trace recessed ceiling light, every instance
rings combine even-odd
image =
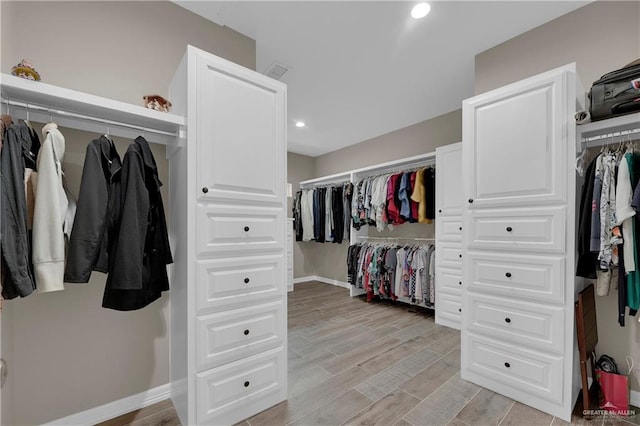
[[[301,128],[305,127],[306,125],[305,123],[301,121],[297,121],[295,124],[296,127]]]
[[[423,3],[419,3],[414,6],[411,12],[411,16],[416,19],[419,19],[424,17],[429,13],[431,8],[429,4],[424,2]]]

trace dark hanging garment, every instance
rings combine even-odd
[[[578,225],[577,246],[578,255],[576,275],[582,277],[592,279],[596,279],[596,268],[598,263],[597,259],[598,253],[594,253],[590,251],[590,238],[592,207],[592,198],[596,167],[596,157],[589,165],[585,173],[585,180],[583,184],[580,200]],[[622,254],[618,255],[622,260]]]
[[[107,272],[109,264],[107,255],[109,244],[119,220],[120,188],[120,182],[122,163],[113,143],[103,135],[98,139],[91,141],[87,147],[75,219],[68,247],[67,258],[64,280],[70,283],[88,283],[92,271]]]
[[[303,237],[302,211],[301,203],[302,201],[302,191],[297,191],[296,195],[294,199],[293,210],[294,225],[295,237],[296,241],[302,241]]]
[[[619,244],[618,247],[619,264],[618,271],[618,322],[620,326],[625,327],[625,315],[627,303],[627,286],[626,273],[624,265],[624,259],[623,244]]]
[[[12,299],[19,296],[24,297],[32,293],[36,288],[30,256],[30,241],[27,224],[27,206],[24,180],[25,172],[25,160],[24,153],[28,154],[31,146],[31,137],[28,127],[24,124],[10,126],[5,132],[0,161],[0,202],[1,210],[0,225],[2,261],[4,268],[2,288],[2,296],[6,299]]]
[[[161,292],[169,290],[166,265],[172,263],[163,204],[160,192],[161,183],[158,177],[157,165],[146,140],[139,136],[129,147],[122,162],[120,208],[121,216],[117,234],[111,244],[109,255],[109,273],[103,299],[103,307],[123,311],[140,309],[161,297]]]
[[[332,213],[334,228],[334,236],[333,243],[342,243],[344,236],[344,215],[343,192],[343,187],[334,187],[331,189],[332,193]]]
[[[425,171],[423,176],[425,189],[425,199],[426,207],[425,214],[426,218],[431,220],[435,219],[435,204],[436,206],[435,197],[436,193],[435,170],[433,167],[428,167]]]
[[[326,188],[316,188],[314,191],[314,231],[315,241],[323,243],[325,242],[326,214]]]

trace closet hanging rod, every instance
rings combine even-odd
[[[411,172],[416,171],[423,168],[435,167],[435,160],[429,159],[419,164],[411,164],[402,166],[402,165],[394,168],[375,170],[370,171],[370,173],[365,173],[361,175],[354,174],[355,181],[360,181],[372,177],[387,175],[403,172]]]
[[[176,133],[131,124],[112,120],[104,119],[97,117],[75,113],[36,104],[19,102],[2,98],[1,103],[7,105],[26,109],[27,111],[34,110],[45,112],[51,115],[55,115],[63,117],[68,117],[96,122],[111,126],[123,127],[161,135],[176,137]]]
[[[392,241],[400,240],[421,241],[435,241],[435,238],[431,238],[411,237],[383,237],[361,236],[357,236],[358,239],[362,239],[383,240],[394,240]]]
[[[605,145],[614,144],[622,142],[632,142],[637,141],[640,137],[640,128],[636,128],[625,131],[614,132],[596,136],[582,138],[582,142],[583,146],[587,148],[598,147]],[[637,140],[632,138],[637,137]]]
[[[346,184],[347,183],[351,181],[347,179],[348,180],[339,180],[322,182],[312,183],[300,183],[300,189],[311,189],[316,188],[333,186]]]

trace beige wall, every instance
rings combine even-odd
[[[576,62],[579,75],[586,91],[590,89],[591,83],[607,72],[617,69],[640,57],[640,2],[630,2],[598,1],[532,30],[476,56],[475,82],[477,94],[567,63]],[[609,354],[615,358],[619,366],[625,366],[625,355],[634,355],[636,366],[640,365],[640,328],[636,317],[627,317],[627,325],[624,329],[617,325],[617,291],[612,290],[609,296],[597,298],[597,308],[599,339],[597,354]],[[635,376],[632,380],[632,388],[640,391],[640,384]]]
[[[3,355],[7,359],[9,372],[8,383],[3,389],[3,425],[31,425],[53,420],[85,410],[165,384],[169,381],[169,294],[140,311],[118,312],[100,308],[105,281],[104,274],[94,273],[89,285],[67,284],[66,291],[28,296],[24,299],[5,302],[2,323]],[[187,45],[191,44],[251,68],[255,68],[255,42],[239,33],[220,27],[169,2],[11,2],[1,1],[2,27],[2,72],[7,73],[22,57],[30,60],[46,82],[140,105],[142,95],[154,93],[166,95],[170,81]],[[71,191],[77,195],[86,145],[95,134],[62,129],[67,141],[67,153],[63,164]],[[164,147],[151,144],[160,172],[160,179],[165,183],[163,197],[167,200],[167,164]],[[119,153],[124,154],[129,141],[116,140]]]
[[[619,68],[640,57],[640,1],[597,1],[547,23],[477,55],[475,62],[475,93],[481,93],[571,62],[576,62],[578,73],[586,91],[592,83],[606,73]]]
[[[461,110],[457,110],[377,137],[315,158],[315,177],[333,174],[434,151],[436,147],[461,141]],[[343,244],[307,242],[299,242],[294,253],[294,277],[318,276],[344,282],[347,275],[346,260],[349,243],[346,239]],[[369,235],[374,236],[382,235],[431,237],[435,234],[433,225],[415,224],[406,224],[398,227],[391,233],[385,232],[381,235],[373,228],[368,228]],[[366,230],[361,233],[366,236]]]
[[[461,141],[461,110],[457,110],[442,115],[362,142],[357,144],[316,157],[316,170],[317,176],[323,176],[394,160],[435,151],[436,147]]]
[[[315,176],[315,158],[290,152],[287,154],[287,163],[288,167],[287,174],[287,182],[292,184],[292,194],[294,197],[299,188],[299,182],[311,179]],[[314,275],[314,267],[309,258],[305,256],[303,251],[307,243],[296,242],[294,238],[294,251],[293,255],[294,259],[294,277]],[[288,217],[292,217],[293,197],[288,199],[288,209],[287,211]]]

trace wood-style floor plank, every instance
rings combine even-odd
[[[404,305],[376,301],[369,303],[362,297],[350,298],[346,289],[317,282],[295,285],[295,291],[288,294],[288,391],[288,400],[241,422],[236,426],[283,426],[289,424],[312,426],[336,426],[346,424],[385,426],[420,426],[438,424],[465,426],[497,424],[501,426],[535,424],[567,424],[560,420],[460,379],[460,335],[458,331],[435,324],[433,312]],[[172,402],[168,400],[105,422],[100,426],[171,426],[179,424]],[[578,415],[571,424],[631,426],[632,419],[600,418],[585,423]]]

